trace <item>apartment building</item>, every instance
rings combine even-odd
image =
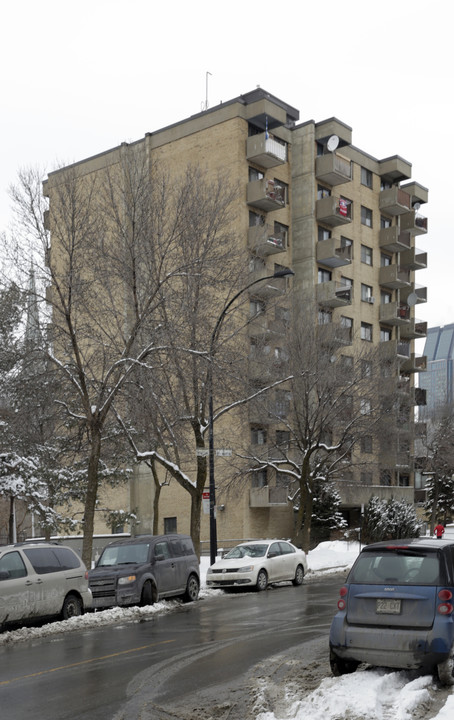
[[[380,160],[353,145],[353,129],[334,117],[320,122],[300,121],[299,110],[259,88],[170,126],[148,133],[134,144],[134,148],[168,167],[171,172],[188,163],[197,163],[212,173],[225,173],[226,179],[239,183],[242,189],[237,208],[238,232],[250,255],[250,280],[269,278],[277,271],[290,267],[293,278],[275,278],[254,286],[250,296],[251,314],[247,343],[276,327],[281,347],[287,303],[298,304],[309,292],[318,310],[313,322],[342,327],[342,345],[352,353],[365,342],[376,348],[393,372],[382,382],[382,394],[397,406],[400,419],[393,443],[380,446],[373,470],[355,472],[339,480],[338,487],[344,509],[354,524],[362,507],[371,495],[413,501],[414,477],[412,450],[414,439],[414,406],[421,400],[415,388],[415,375],[425,369],[426,358],[414,354],[414,339],[426,337],[427,325],[416,318],[418,304],[427,300],[426,291],[415,282],[417,270],[426,267],[428,255],[414,244],[427,234],[427,219],[419,211],[428,198],[428,189],[411,179],[411,164],[396,154]],[[274,477],[266,475],[243,487],[234,499],[223,491],[221,480],[217,491],[219,540],[271,535],[292,536],[293,510],[286,489],[279,486]],[[118,491],[106,501],[136,510],[141,520],[141,533],[151,528],[153,489],[146,468],[139,469],[129,491]],[[161,494],[161,530],[188,531],[187,499],[175,485]],[[79,173],[93,173],[118,162],[126,144],[75,164]],[[267,436],[250,411],[241,433],[255,445],[267,443]],[[215,458],[217,478],[222,476],[229,463],[228,452]],[[60,171],[51,174],[44,188],[52,204],[52,190]],[[208,539],[208,517],[205,513],[201,524],[202,539]],[[274,311],[270,315],[266,308],[272,298]],[[281,305],[273,300],[282,297]]]

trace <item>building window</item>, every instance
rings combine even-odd
[[[178,532],[177,531],[177,517],[165,517],[164,520],[164,534],[169,534]]]
[[[363,379],[372,377],[372,362],[368,360],[362,359],[361,360],[361,376]]]
[[[331,231],[327,229],[320,226],[318,226],[318,241],[322,241],[331,238]]]
[[[351,247],[353,245],[353,241],[350,239],[344,236],[341,236],[340,240],[342,249],[343,248],[347,247]]]
[[[380,474],[380,485],[385,486],[391,486],[392,475],[390,470],[382,470]]]
[[[267,469],[263,468],[253,473],[252,478],[252,487],[256,488],[260,488],[268,486],[267,473]]]
[[[373,441],[372,436],[365,436],[361,438],[361,452],[364,453],[372,453],[373,451]]]
[[[319,268],[318,271],[318,284],[331,281],[332,277],[332,275],[331,271]]]
[[[288,246],[288,237],[289,227],[277,221],[274,221],[274,225],[273,229],[274,237],[282,240],[282,245],[284,248]]]
[[[386,342],[391,340],[392,338],[392,330],[389,328],[381,328],[380,331],[380,342]]]
[[[372,286],[367,285],[363,283],[361,283],[361,300],[369,303],[373,302],[372,297],[372,293],[373,289]]]
[[[372,342],[372,324],[367,323],[365,322],[361,322],[361,339],[367,341]]]
[[[381,304],[388,304],[392,302],[392,293],[387,291],[381,290],[380,296],[380,300]]]
[[[345,276],[341,276],[340,281],[341,284],[346,287],[351,288],[353,287],[353,281],[352,279]]]
[[[317,198],[318,200],[331,196],[331,190],[319,184],[317,187]]]
[[[380,260],[381,267],[383,267],[390,266],[392,263],[392,258],[388,255],[384,253],[381,253]]]
[[[373,483],[373,476],[372,472],[364,471],[363,470],[360,474],[360,478],[361,484],[366,485],[372,485]]]
[[[361,262],[370,266],[372,266],[373,262],[373,252],[372,248],[364,245],[361,245]]]
[[[288,448],[290,443],[290,432],[288,431],[280,430],[276,430],[276,445],[282,448]]]
[[[249,304],[250,312],[250,317],[254,317],[258,315],[266,313],[266,305],[264,301],[256,299],[251,299]]]
[[[386,180],[383,180],[382,178],[380,187],[381,191],[388,189],[389,189],[392,187],[392,183]]]
[[[372,210],[364,206],[361,206],[361,223],[366,226],[372,228]]]
[[[260,180],[264,178],[264,173],[253,167],[249,167],[248,176],[249,177],[249,181],[253,181]]]
[[[410,485],[410,479],[408,475],[399,474],[399,486],[404,487],[409,487]]]
[[[257,427],[258,428],[251,428],[251,444],[256,445],[265,445],[267,441],[267,433],[266,429]]]
[[[320,308],[318,311],[318,324],[320,325],[324,325],[328,324],[332,322],[332,312],[326,309]]]
[[[253,211],[249,211],[249,227],[262,226],[266,225],[265,224],[265,216],[261,214],[257,213]]]
[[[278,417],[285,418],[289,414],[290,408],[290,404],[291,394],[289,391],[281,390],[276,390],[275,399],[275,413]]]
[[[289,188],[288,184],[275,178],[274,177],[275,188],[280,187],[281,189],[281,196],[285,204],[288,204],[289,200]]]
[[[286,326],[288,326],[290,318],[290,314],[289,309],[281,306],[276,306],[275,309],[275,319],[277,322],[282,323]]]
[[[353,357],[351,356],[345,355],[341,355],[339,359],[340,366],[343,372],[348,373],[352,372],[354,364]]]
[[[371,413],[371,404],[370,400],[362,398],[361,400],[360,398],[360,414],[363,415],[370,415]]]
[[[364,167],[361,167],[361,184],[367,187],[372,188],[372,180],[373,176],[371,171]]]
[[[323,156],[325,151],[325,147],[323,143],[316,141],[316,151],[317,157],[322,156]]]
[[[380,228],[383,229],[388,228],[392,226],[392,220],[382,215],[380,217]]]

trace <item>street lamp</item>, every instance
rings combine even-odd
[[[210,502],[210,565],[215,562],[217,554],[217,527],[215,510],[216,506],[215,493],[214,460],[213,402],[213,361],[215,344],[223,321],[229,309],[239,296],[256,284],[261,283],[266,280],[274,279],[294,275],[294,272],[288,268],[284,268],[274,272],[274,274],[257,279],[247,285],[235,294],[225,306],[222,311],[215,325],[211,338],[209,356],[210,363],[208,377],[209,424],[209,480]]]

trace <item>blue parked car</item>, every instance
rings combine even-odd
[[[399,669],[419,669],[430,672],[437,672],[441,683],[454,686],[454,541],[419,538],[374,543],[365,547],[359,555],[340,591],[338,611],[333,620],[330,631],[330,658],[331,670],[335,676],[354,672],[360,663]]]

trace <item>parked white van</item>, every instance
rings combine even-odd
[[[53,543],[26,543],[0,547],[0,628],[7,623],[24,621],[36,618],[58,616],[64,619],[80,615],[92,606],[92,597],[89,589],[86,568],[80,558],[71,548]]]

